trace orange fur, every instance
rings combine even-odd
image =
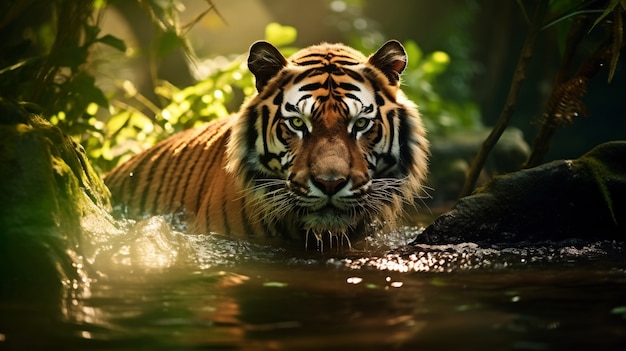
[[[124,205],[131,216],[153,213],[183,213],[193,232],[215,232],[230,235],[303,237],[310,230],[317,236],[325,232],[348,235],[366,230],[372,222],[394,226],[395,218],[401,216],[402,206],[420,196],[427,169],[428,142],[416,106],[406,98],[399,88],[399,77],[406,64],[404,49],[398,42],[390,41],[369,58],[342,44],[322,44],[301,50],[287,61],[270,43],[258,42],[251,47],[249,66],[256,78],[258,94],[242,107],[238,114],[214,121],[201,128],[184,131],[165,140],[117,167],[105,177],[115,203]]]

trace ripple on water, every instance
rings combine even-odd
[[[499,269],[542,264],[600,260],[623,260],[624,247],[622,243],[611,241],[588,242],[572,240],[559,242],[525,243],[480,245],[476,243],[468,243],[441,245],[410,244],[424,229],[413,227],[405,227],[391,233],[379,234],[367,239],[363,249],[346,250],[339,247],[333,252],[320,253],[313,250],[306,251],[302,248],[284,248],[216,235],[193,235],[184,233],[184,228],[174,227],[168,224],[169,220],[162,216],[154,216],[138,222],[120,222],[105,244],[102,239],[103,233],[98,233],[98,251],[92,255],[92,260],[98,260],[106,266],[132,266],[144,268],[168,268],[174,266],[190,266],[201,269],[238,265],[244,263],[287,263],[291,265],[328,265],[353,270],[362,269],[404,272],[445,272],[480,269]],[[120,236],[120,230],[126,234]]]
[[[473,243],[467,243],[443,245],[410,245],[401,247],[383,255],[371,257],[347,258],[338,260],[345,266],[351,269],[371,269],[402,272],[449,272],[463,270],[488,269],[502,269],[536,265],[571,263],[571,262],[600,260],[622,262],[623,258],[624,248],[622,243],[611,241],[586,242],[578,241],[569,241],[565,242],[553,242],[506,244],[483,246]],[[336,259],[330,259],[328,263],[337,264]]]

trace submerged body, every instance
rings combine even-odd
[[[151,213],[182,213],[194,232],[244,236],[285,236],[303,238],[310,233],[318,237],[326,233],[351,237],[357,233],[363,234],[374,222],[391,228],[402,213],[403,205],[422,195],[422,185],[427,169],[428,142],[417,109],[399,89],[400,75],[406,65],[406,52],[397,41],[389,41],[368,58],[359,52],[341,44],[322,44],[302,49],[287,60],[268,42],[257,42],[251,46],[248,66],[255,76],[258,94],[242,107],[239,113],[210,123],[203,127],[176,134],[119,166],[104,178],[116,203],[124,205],[132,215]]]

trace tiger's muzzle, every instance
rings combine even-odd
[[[371,183],[363,155],[359,152],[356,143],[348,138],[335,137],[331,138],[312,139],[303,149],[307,151],[297,159],[292,168],[293,172],[286,183],[289,190],[294,194],[299,206],[304,212],[303,219],[307,228],[319,231],[344,231],[354,223],[356,219],[361,217],[361,202],[371,188]]]

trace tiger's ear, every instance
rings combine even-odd
[[[401,43],[396,40],[389,40],[369,58],[368,62],[382,71],[386,75],[389,80],[390,84],[394,85],[398,83],[400,78],[400,74],[404,71],[407,63],[407,55]]]
[[[274,77],[281,69],[287,65],[287,61],[283,55],[278,50],[278,49],[268,42],[264,41],[257,41],[250,46],[248,61],[248,66],[250,70],[254,75],[256,79],[256,88],[259,93],[272,77]]]

